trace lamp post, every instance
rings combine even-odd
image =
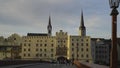
[[[112,41],[111,45],[112,43],[111,49],[110,62],[110,68],[117,68],[118,63],[116,62],[118,62],[118,58],[117,47],[117,16],[119,13],[117,9],[119,6],[120,0],[109,0],[110,7],[112,10],[111,14],[110,14],[112,17]]]

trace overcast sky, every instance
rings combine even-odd
[[[111,36],[111,17],[110,15],[111,9],[110,9],[108,0],[0,0],[0,36],[5,36],[5,37],[9,36],[14,33],[20,34],[22,36],[27,34],[28,33],[45,33],[47,32],[47,28],[49,15],[51,16],[52,25],[53,29],[52,32],[54,36],[56,31],[57,32],[60,30],[64,30],[62,31],[68,32],[69,35],[78,35],[78,32],[80,24],[81,9],[83,9],[84,14],[84,18],[87,34],[88,36],[102,38],[110,38]],[[118,35],[120,38],[120,15],[118,15]],[[120,11],[120,8],[118,8],[118,11]]]

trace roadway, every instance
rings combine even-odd
[[[1,67],[0,68],[76,68],[76,66],[75,65],[71,65],[61,64],[56,64],[44,63],[36,63],[34,64],[28,64],[18,65],[14,65]]]

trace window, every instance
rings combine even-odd
[[[35,50],[38,51],[38,49]]]
[[[86,43],[86,46],[88,46],[88,43]]]
[[[43,50],[46,52],[46,49]]]
[[[51,49],[51,52],[53,52],[53,49]]]
[[[79,41],[77,38],[76,41]]]
[[[43,55],[46,57],[46,54]]]
[[[30,48],[27,50],[30,51]]]
[[[30,57],[30,54],[27,55]]]
[[[44,41],[47,42],[47,40]]]
[[[26,46],[26,44],[23,45]]]
[[[53,54],[51,54],[51,57],[53,57]]]
[[[83,41],[83,39],[80,40]]]
[[[36,56],[37,57],[40,55],[37,53]]]
[[[80,43],[77,43],[77,47],[79,44]]]
[[[30,44],[27,45],[30,46]]]
[[[50,45],[53,47],[53,44]]]
[[[88,54],[86,56],[88,59]]]
[[[28,41],[31,42],[31,40]]]
[[[39,50],[42,51],[42,49]]]
[[[42,54],[40,54],[40,57],[42,57]]]
[[[39,44],[36,44],[36,48],[38,45]]]
[[[27,54],[24,54],[24,58],[26,55]]]
[[[36,41],[39,42],[39,40]]]
[[[26,51],[26,49],[23,50]]]
[[[72,48],[72,51],[74,51],[74,48]]]
[[[16,38],[13,39],[16,40]]]
[[[26,42],[27,42],[27,40],[23,40]]]
[[[85,50],[88,51],[88,48]]]
[[[74,39],[71,40],[74,41]]]
[[[50,41],[53,42],[53,41],[54,40]]]
[[[83,48],[81,48],[81,51],[83,51]]]
[[[81,57],[83,58],[84,57],[82,53]]]
[[[81,43],[81,46],[83,46],[83,43]]]
[[[74,46],[74,43],[72,43],[72,46]]]
[[[88,41],[88,39],[85,40]]]
[[[39,45],[42,46],[42,44]]]
[[[48,44],[45,44],[45,48],[47,45]]]
[[[74,57],[74,54],[72,54],[72,57]]]

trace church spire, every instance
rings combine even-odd
[[[84,22],[83,11],[81,11],[81,20],[79,29],[80,33],[80,36],[86,36],[86,29],[84,25]]]
[[[81,23],[80,27],[83,28],[85,28],[84,23],[83,11],[81,11]]]
[[[48,36],[51,36],[52,34],[52,28],[51,21],[51,17],[49,15],[49,20],[47,28],[48,30]]]

